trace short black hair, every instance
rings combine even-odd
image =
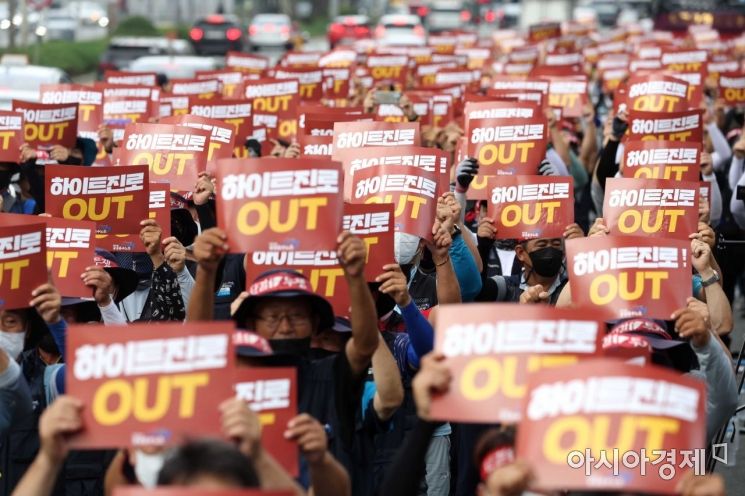
[[[190,441],[173,451],[166,459],[158,477],[158,485],[169,486],[187,485],[203,476],[209,476],[222,480],[239,488],[257,488],[261,485],[252,460],[239,451],[234,445],[220,440],[206,439]]]

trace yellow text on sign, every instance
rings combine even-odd
[[[624,234],[631,234],[641,231],[648,234],[659,233],[662,229],[666,223],[669,232],[675,232],[677,227],[678,219],[682,218],[685,213],[683,209],[678,209],[658,210],[654,212],[648,209],[640,210],[626,210],[619,216],[618,223],[619,231]],[[654,214],[654,220],[651,219]]]
[[[59,261],[59,267],[56,274],[60,277],[67,277],[70,261],[78,259],[78,253],[74,251],[47,251],[47,268],[52,269],[56,261]]]
[[[420,210],[420,207],[426,204],[426,199],[424,198],[408,195],[400,195],[397,202],[395,204],[394,216],[397,217],[403,216],[407,209],[407,205],[411,205],[410,219],[418,219]],[[392,194],[388,194],[380,196],[373,196],[364,201],[367,204],[394,203]]]
[[[590,286],[590,299],[594,305],[608,305],[618,298],[624,301],[635,301],[641,298],[643,294],[648,294],[652,299],[657,300],[661,298],[661,287],[662,281],[667,280],[670,275],[665,271],[638,271],[634,274],[623,272],[619,274],[601,274],[595,277]]]
[[[601,449],[611,456],[614,448],[618,448],[620,456],[638,446],[637,439],[643,439],[643,446],[651,456],[653,450],[662,450],[666,445],[666,436],[676,434],[680,428],[680,424],[677,420],[650,416],[623,415],[619,425],[611,428],[611,417],[603,414],[588,418],[580,416],[567,416],[554,421],[549,427],[543,439],[543,454],[552,464],[566,464],[568,454],[576,449],[582,453],[589,448],[594,456],[599,456]]]
[[[567,107],[571,108],[577,105],[579,98],[579,94],[549,94],[549,107],[560,107],[564,108]]]
[[[535,143],[487,143],[480,147],[478,153],[478,160],[481,165],[488,166],[497,163],[504,165],[509,165],[515,162],[524,163],[527,161],[529,152],[535,147]]]
[[[294,198],[286,201],[278,200],[272,200],[267,203],[260,201],[249,201],[240,207],[236,220],[239,231],[245,235],[253,235],[264,232],[267,228],[276,233],[288,233],[297,227],[301,219],[305,217],[305,224],[303,228],[307,230],[315,230],[318,225],[318,217],[319,209],[328,205],[328,200],[324,198]],[[283,203],[287,204],[285,219],[282,220],[282,208]]]
[[[13,131],[2,131],[4,132],[0,132],[0,149],[4,149],[5,150],[9,149],[10,145],[10,141],[16,133]]]
[[[8,287],[5,282],[6,272],[10,272],[10,282],[9,289],[18,289],[20,286],[21,274],[21,270],[30,266],[30,262],[27,258],[22,260],[0,262],[0,286]]]
[[[273,113],[289,111],[290,102],[292,101],[293,95],[280,95],[282,96],[260,97],[253,99],[252,110],[256,113]]]
[[[142,152],[135,156],[131,165],[148,165],[151,173],[161,176],[168,175],[175,169],[175,174],[180,176],[184,174],[185,167],[188,161],[192,160],[195,156],[191,153],[164,153],[158,152],[154,153],[146,152]]]
[[[634,172],[634,178],[665,179],[675,180],[679,181],[683,180],[684,175],[688,170],[688,166],[677,166],[670,165],[662,167],[638,167]]]
[[[142,377],[131,380],[115,379],[103,383],[95,392],[92,404],[92,415],[96,422],[105,426],[119,425],[132,417],[140,422],[156,422],[162,420],[171,409],[171,403],[177,392],[179,396],[177,417],[184,419],[192,418],[195,413],[197,393],[200,388],[205,388],[209,383],[209,375],[205,373],[195,373],[154,377]],[[149,389],[155,384],[155,392]]]
[[[501,224],[506,227],[513,227],[519,224],[530,225],[537,225],[545,214],[546,223],[550,223],[554,222],[556,212],[560,205],[560,201],[551,201],[549,202],[541,202],[531,205],[527,203],[506,205],[502,211],[500,216]]]
[[[63,218],[76,220],[89,219],[95,221],[100,221],[109,217],[112,209],[112,205],[116,205],[116,219],[124,219],[127,204],[133,200],[133,195],[120,195],[116,196],[81,198],[72,198],[66,201],[63,207],[62,214]]]
[[[57,123],[53,124],[25,124],[24,129],[24,137],[27,142],[34,141],[42,141],[46,142],[62,140],[65,130],[69,127],[69,123]]]
[[[469,361],[463,370],[460,380],[460,391],[465,398],[472,401],[485,401],[500,393],[506,397],[516,399],[523,398],[526,393],[526,384],[516,384],[516,380],[520,360],[525,358],[515,356],[497,357],[487,357],[475,358]],[[572,364],[577,362],[577,357],[569,355],[559,355],[555,356],[531,356],[527,358],[527,373],[534,372],[542,369]]]
[[[671,112],[680,101],[680,98],[668,95],[645,95],[635,99],[633,103],[633,110],[637,111],[658,112]]]

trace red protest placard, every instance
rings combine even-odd
[[[704,50],[673,50],[666,48],[661,55],[661,63],[664,69],[674,72],[684,72],[697,71],[705,68],[709,54]]]
[[[629,111],[637,111],[659,113],[663,113],[684,111],[689,108],[688,93],[689,84],[675,77],[661,74],[631,76],[627,83],[627,103]]]
[[[480,171],[485,174],[512,175],[535,175],[538,171],[538,167],[545,156],[547,144],[547,128],[546,119],[542,114],[529,118],[471,118],[468,122],[468,134],[467,155],[477,159],[481,167]]]
[[[67,349],[73,351],[67,356],[66,382],[67,394],[82,400],[85,406],[82,415],[85,429],[71,440],[73,447],[89,449],[150,445],[177,445],[186,439],[201,436],[223,436],[217,405],[233,395],[234,357],[232,338],[234,327],[231,323],[215,322],[206,323],[184,322],[165,324],[130,324],[125,333],[114,332],[102,325],[71,326],[67,333]]]
[[[41,84],[40,89],[40,101],[44,104],[65,104],[78,103],[78,135],[98,141],[98,129],[102,122],[102,116],[103,94],[102,90],[79,84]]]
[[[131,124],[126,127],[119,158],[119,165],[148,165],[150,169],[150,177],[155,181],[161,180],[168,181],[174,190],[191,192],[198,179],[198,174],[206,169],[210,132],[201,129],[165,124]]]
[[[642,367],[611,359],[596,359],[553,370],[542,370],[530,375],[523,408],[524,413],[516,438],[516,455],[539,466],[532,488],[542,492],[557,490],[673,494],[677,492],[676,486],[691,471],[703,474],[706,461],[705,385],[700,381],[669,369],[651,365]]]
[[[437,180],[440,191],[449,191],[449,175],[448,166],[450,157],[448,153],[437,149],[417,146],[379,147],[345,149],[335,153],[336,159],[342,163],[345,177],[351,177],[361,170],[380,165],[414,167],[433,173]],[[345,180],[344,191],[344,196],[347,200],[352,197],[352,183]]]
[[[44,219],[46,226],[46,246],[47,264],[55,285],[63,297],[92,297],[92,289],[84,285],[80,276],[85,271],[86,267],[94,265],[95,248],[94,243],[94,238],[96,231],[96,223],[88,221],[80,221],[50,217]]]
[[[629,112],[627,140],[656,140],[701,142],[703,138],[703,111],[698,109],[661,114],[653,112],[645,112],[635,111]]]
[[[10,111],[0,111],[0,161],[18,163],[20,156],[20,149],[24,141],[24,130],[23,113]]]
[[[719,94],[727,105],[739,105],[745,103],[745,74],[738,72],[722,72],[719,77]]]
[[[329,136],[321,135],[315,136],[304,134],[300,134],[298,137],[298,141],[301,151],[301,155],[306,156],[313,156],[331,158],[333,154],[333,136]]]
[[[299,474],[299,468],[298,464],[299,456],[297,442],[284,438],[284,433],[287,429],[288,422],[298,414],[297,369],[289,367],[257,367],[243,368],[236,368],[235,387],[237,397],[247,402],[248,406],[258,414],[261,427],[261,443],[289,474],[296,478]]]
[[[306,101],[320,101],[322,94],[323,71],[319,68],[312,68],[310,69],[279,69],[275,70],[274,77],[278,79],[294,79],[298,81],[299,85],[299,95],[301,100]]]
[[[237,98],[238,94],[237,91],[243,79],[243,72],[236,70],[226,70],[211,70],[195,71],[195,78],[198,80],[218,80],[222,86],[221,96],[225,98]]]
[[[253,127],[251,101],[246,99],[226,100],[228,99],[214,99],[206,101],[190,101],[189,113],[201,117],[213,119],[218,119],[233,127],[235,138],[235,145],[233,149],[233,156],[240,158],[247,158],[247,152],[244,146],[245,140],[252,135]]]
[[[242,97],[250,99],[252,103],[253,123],[254,127],[266,127],[271,131],[272,137],[290,140],[297,132],[296,111],[300,98],[299,93],[299,82],[295,80],[283,80],[266,78],[257,80],[245,81]]]
[[[534,306],[528,307],[506,304],[470,304],[467,311],[460,305],[444,305],[439,309],[435,337],[435,350],[443,354],[454,378],[449,392],[433,399],[431,413],[434,419],[462,422],[513,423],[520,421],[522,414],[521,409],[529,372],[548,368],[552,370],[598,354],[605,327],[599,312],[574,309],[559,309],[547,306]]]
[[[686,300],[691,294],[690,241],[660,237],[600,236],[566,241],[566,257],[571,287],[572,302],[578,305],[602,309],[610,316],[621,318],[640,316],[667,320],[674,311],[686,305]]]
[[[394,215],[393,204],[388,203],[376,204],[355,204],[345,203],[342,229],[350,232],[364,241],[367,249],[367,258],[365,268],[365,277],[368,282],[374,282],[375,278],[382,273],[384,265],[394,263],[393,249],[394,243]]]
[[[548,106],[561,109],[563,117],[575,118],[581,117],[583,107],[588,103],[589,99],[587,92],[588,82],[586,76],[571,76],[567,77],[557,76],[549,76],[550,81],[548,97]]]
[[[360,122],[339,122],[334,125],[334,139],[333,143],[334,153],[334,159],[337,159],[336,153],[346,149],[357,149],[366,147],[379,146],[397,147],[402,146],[420,146],[421,141],[419,123],[415,122],[411,123]]]
[[[528,41],[530,44],[552,39],[561,37],[561,24],[557,22],[544,22],[542,23],[530,25],[528,29]]]
[[[150,118],[154,116],[155,108],[155,103],[149,97],[135,98],[123,96],[111,96],[105,98],[102,108],[103,122],[110,127],[115,127],[122,130],[121,134],[123,137],[123,130],[128,124],[137,123],[144,123],[148,122]],[[115,141],[119,142],[121,138],[117,139],[115,136]]]
[[[242,72],[253,74],[260,74],[270,67],[269,59],[263,56],[232,51],[230,51],[226,54],[225,63],[226,67],[238,70]]]
[[[55,145],[59,145],[69,148],[74,148],[77,134],[78,108],[77,104],[44,104],[13,100],[12,105],[13,111],[22,112],[24,116],[24,141],[32,148],[48,150]]]
[[[381,82],[386,82],[404,84],[408,73],[409,58],[405,55],[381,55],[369,55],[365,64],[369,71],[374,83]]]
[[[169,198],[170,196],[170,186],[168,183],[156,182],[149,182],[149,195],[148,218],[155,220],[162,229],[162,240],[171,236],[171,211]],[[140,239],[139,232],[136,234],[96,234],[96,247],[104,249],[111,252],[145,252],[146,248]]]
[[[321,159],[286,159],[267,158],[263,159],[230,159],[216,161],[218,226],[227,233],[231,252],[240,253],[267,250],[273,251],[300,250],[335,250],[342,219],[343,205],[341,194],[342,173],[340,164]]]
[[[92,167],[61,165],[50,165],[45,167],[46,212],[54,216],[75,220],[87,220],[96,222],[98,234],[132,234],[141,232],[140,222],[148,217],[148,188],[149,174],[146,166],[138,166],[125,169],[113,167]]]
[[[48,282],[46,259],[45,236],[45,224],[41,219],[31,216],[27,219],[22,219],[20,215],[0,214],[0,309],[16,309],[28,307],[31,299],[31,292],[39,286]]]
[[[349,316],[351,311],[351,301],[343,269],[338,262],[335,250],[303,250],[281,251],[262,251],[249,252],[246,268],[246,288],[261,274],[269,270],[282,269],[290,269],[302,273],[307,277],[314,292],[323,297],[331,303],[335,315],[342,316]]]
[[[207,160],[213,160],[231,158],[236,139],[234,126],[228,124],[221,120],[202,117],[189,114],[179,116],[172,116],[161,119],[160,122],[164,124],[171,124],[189,127],[204,130],[210,132]]]
[[[434,221],[438,194],[438,177],[436,173],[421,168],[399,165],[378,165],[355,171],[344,180],[352,185],[350,203],[394,203],[396,230],[430,239],[432,227]]]
[[[193,96],[200,99],[210,99],[221,94],[222,89],[220,81],[216,78],[210,79],[189,79],[174,79],[170,81],[171,85],[171,89],[170,93],[173,95],[184,95]]]
[[[103,79],[105,83],[121,85],[153,86],[157,86],[157,75],[153,72],[136,72],[122,71],[106,70]]]
[[[672,238],[687,240],[690,234],[698,232],[699,194],[699,182],[690,182],[654,179],[609,178],[606,183],[603,216],[611,234],[615,235],[646,236]]]
[[[489,179],[487,188],[489,195],[488,216],[495,220],[498,238],[505,239],[561,238],[567,226],[574,222],[574,199],[573,182],[571,178],[546,176],[494,176]]]
[[[197,487],[157,487],[152,489],[139,486],[119,486],[114,489],[113,496],[203,496],[206,489]],[[286,490],[239,489],[209,489],[210,496],[293,496],[294,491]]]
[[[700,172],[701,143],[687,142],[647,140],[648,141],[628,141],[624,142],[623,165],[622,173],[625,178],[661,179],[669,179],[679,181],[698,181]]]
[[[686,72],[679,72],[673,73],[674,77],[682,80],[688,83],[688,92],[687,96],[688,104],[688,108],[700,108],[703,100],[704,87],[707,77],[707,73],[705,68],[696,71]]]
[[[499,91],[540,91],[544,96],[548,96],[550,83],[547,79],[501,76],[495,76],[492,81],[492,89]]]

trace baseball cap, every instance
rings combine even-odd
[[[320,318],[319,329],[329,329],[335,327],[335,318],[331,304],[324,298],[314,292],[308,279],[298,272],[286,269],[277,269],[264,272],[258,276],[247,289],[249,295],[241,304],[232,317],[239,325],[243,325],[249,317],[253,316],[257,305],[269,299],[284,298],[303,298],[308,300],[314,313]]]

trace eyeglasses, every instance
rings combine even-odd
[[[290,314],[283,314],[259,316],[256,319],[261,321],[268,327],[273,329],[278,327],[282,320],[286,319],[291,326],[299,326],[308,324],[312,318],[306,314],[292,313]]]

